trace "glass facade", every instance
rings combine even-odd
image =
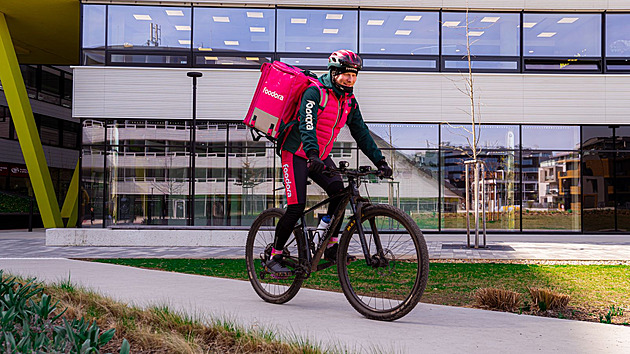
[[[339,49],[353,49],[363,57],[366,70],[389,71],[433,71],[454,72],[467,70],[466,43],[469,39],[473,70],[483,72],[566,72],[617,73],[630,72],[630,46],[626,46],[630,14],[614,13],[464,12],[460,11],[339,9],[192,7],[83,4],[83,64],[98,65],[259,68],[262,63],[279,60],[308,69],[323,69],[329,53]],[[270,142],[254,142],[245,127],[233,122],[201,121],[194,128],[189,121],[105,120],[84,120],[83,125],[84,200],[82,207],[84,227],[125,224],[148,225],[248,226],[264,208],[285,206],[279,160]],[[481,180],[488,191],[488,229],[511,232],[522,231],[602,232],[630,230],[630,162],[630,126],[484,125],[478,132],[480,157],[487,169]],[[423,230],[465,230],[464,205],[464,162],[470,158],[470,126],[455,127],[437,124],[370,123],[368,128],[394,169],[394,182],[372,180],[364,181],[372,200],[396,205],[408,212]],[[49,70],[25,68],[25,77],[38,81],[35,96],[66,98],[64,79],[48,77]],[[348,160],[352,167],[371,164],[345,129],[331,154],[334,160]],[[42,122],[42,137],[51,144],[65,144],[73,135],[64,128]],[[308,206],[322,199],[324,192],[314,185],[309,188]],[[11,134],[11,128],[0,124],[0,134]],[[196,141],[191,143],[191,130],[195,129]]]
[[[334,50],[347,49],[357,51],[365,60],[365,70],[434,71],[463,71],[468,69],[467,60],[463,60],[466,53],[467,33],[472,57],[472,69],[482,72],[630,72],[630,41],[627,37],[630,15],[619,13],[563,13],[475,12],[399,10],[271,8],[189,7],[83,4],[83,65],[116,65],[257,68],[264,62],[280,60],[309,69],[320,69],[326,66],[326,56]]]
[[[82,174],[82,227],[101,227],[111,225],[183,225],[236,227],[249,226],[259,213],[270,207],[283,207],[286,203],[282,184],[280,164],[273,144],[267,141],[254,141],[245,126],[231,122],[201,121],[196,125],[195,155],[190,154],[191,125],[189,121],[161,121],[133,120],[106,121],[90,119],[83,121]],[[583,126],[483,125],[478,129],[480,154],[486,170],[482,180],[487,192],[488,230],[511,232],[529,231],[582,232],[627,231],[630,227],[630,201],[628,187],[630,126],[609,127]],[[464,162],[470,159],[471,151],[466,138],[468,126],[454,127],[449,125],[368,123],[371,134],[394,170],[394,181],[374,179],[365,180],[361,192],[375,202],[395,205],[408,212],[423,230],[460,231],[465,229],[465,185]],[[355,143],[348,130],[343,128],[331,154],[334,161],[346,160],[354,167],[372,164]],[[326,195],[317,185],[310,185],[306,205],[313,206]],[[196,170],[191,170],[193,158]]]

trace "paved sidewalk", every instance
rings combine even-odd
[[[524,235],[514,234],[488,235],[488,249],[476,249],[466,248],[466,235],[428,234],[425,236],[431,259],[464,259],[543,260],[630,261],[630,235]],[[0,234],[0,258],[148,258],[244,258],[244,247],[53,247],[45,245],[45,231],[37,230],[31,233],[22,230],[12,231],[2,230]]]
[[[409,315],[395,322],[382,322],[367,320],[354,311],[341,293],[302,289],[294,299],[283,305],[268,304],[259,299],[248,282],[134,268],[115,265],[60,259],[23,259],[0,259],[0,268],[15,274],[34,276],[43,281],[58,282],[70,279],[72,283],[93,289],[112,298],[140,306],[167,304],[171,308],[202,319],[225,318],[242,325],[266,328],[290,338],[296,335],[321,344],[324,348],[339,347],[358,352],[409,353],[528,353],[534,352],[595,353],[630,353],[630,327],[520,315],[474,309],[432,305],[420,303]],[[271,318],[279,318],[277,323],[271,323]]]

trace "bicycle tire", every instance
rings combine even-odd
[[[263,262],[267,260],[270,254],[270,249],[273,244],[275,233],[275,228],[279,219],[286,211],[282,209],[275,208],[265,210],[255,219],[249,232],[246,244],[246,258],[248,277],[255,291],[264,301],[277,304],[282,304],[292,299],[298,292],[304,280],[304,275],[300,272],[286,279],[274,279],[270,274],[266,274],[263,269]],[[305,259],[304,251],[305,247],[303,239],[292,234],[286,244],[284,251],[289,253],[288,261],[292,264],[300,264],[301,260]]]
[[[379,204],[365,207],[362,213],[362,223],[371,257],[375,254],[376,247],[374,241],[375,235],[372,231],[371,220],[373,220],[384,250],[387,266],[375,267],[367,265],[360,241],[355,221],[351,221],[344,230],[340,242],[337,258],[339,260],[337,265],[340,282],[343,292],[349,302],[359,313],[370,319],[392,321],[407,315],[418,303],[426,287],[429,270],[429,260],[427,246],[421,231],[413,219],[401,210],[392,206]],[[348,266],[347,260],[348,255],[357,256],[357,260]]]

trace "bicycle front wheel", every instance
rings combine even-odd
[[[349,302],[358,312],[371,319],[390,321],[398,319],[406,315],[416,306],[426,287],[429,269],[428,250],[422,233],[413,219],[401,210],[389,205],[372,205],[363,209],[362,222],[367,248],[372,264],[368,265],[365,258],[356,223],[351,222],[342,235],[338,251],[338,272],[342,289]],[[357,260],[348,265],[348,256],[356,256]]]
[[[286,244],[284,250],[286,266],[292,269],[294,274],[287,278],[279,279],[264,270],[264,263],[269,260],[274,240],[275,230],[279,220],[285,212],[283,209],[268,209],[259,215],[254,221],[248,235],[246,246],[246,260],[249,280],[257,294],[265,301],[278,304],[284,303],[292,299],[298,292],[304,279],[304,274],[300,268],[300,260],[306,257],[301,254],[305,248],[303,239],[292,234]]]

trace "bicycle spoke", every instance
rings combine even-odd
[[[372,214],[366,210],[366,217],[362,222],[369,255],[372,259],[369,266],[364,262],[355,262],[347,266],[340,262],[338,266],[344,292],[351,303],[358,311],[371,318],[391,320],[402,316],[414,306],[425,287],[428,265],[427,256],[422,256],[418,236],[422,237],[416,225],[400,211],[390,206],[376,206],[371,208]],[[349,254],[364,258],[358,231],[356,225],[349,233],[345,233],[341,252],[345,251]]]
[[[282,303],[288,301],[296,294],[300,287],[303,280],[300,276],[293,275],[286,278],[278,278],[273,276],[265,271],[264,264],[269,260],[275,236],[275,228],[279,219],[282,215],[283,211],[279,209],[271,209],[262,213],[254,222],[248,236],[246,251],[246,255],[248,270],[248,274],[251,282],[258,295],[266,301],[277,303]],[[285,265],[291,269],[295,269],[299,262],[298,242],[293,234],[286,244],[284,250],[287,256]]]

